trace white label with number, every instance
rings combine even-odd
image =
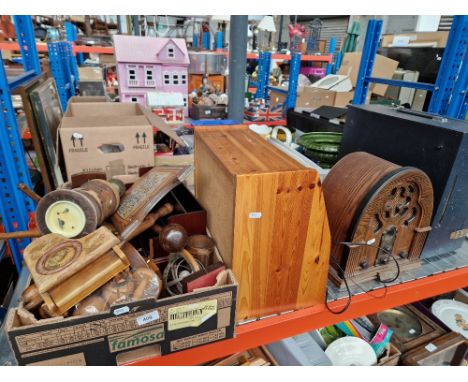
[[[139,326],[158,320],[160,316],[158,311],[155,311],[151,312],[136,318],[137,323]]]
[[[260,212],[253,212],[249,213],[249,218],[254,219],[260,219],[262,217],[262,213]]]
[[[113,311],[113,314],[116,316],[127,313],[131,310],[130,309],[128,306],[126,306],[118,308]]]

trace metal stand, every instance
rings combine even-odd
[[[465,119],[468,109],[468,100],[467,96],[468,82],[468,63],[466,62],[468,58],[468,16],[455,16],[452,25],[444,52],[436,83],[437,87],[433,93],[429,107],[430,112],[448,116],[454,118]]]
[[[1,146],[0,155],[0,213],[5,232],[23,231],[28,229],[29,216],[35,209],[35,203],[18,189],[18,184],[23,183],[31,188],[32,184],[18,127],[15,112],[12,104],[10,91],[23,83],[40,74],[40,64],[38,58],[31,18],[30,16],[14,16],[15,25],[23,61],[25,73],[9,81],[3,64],[2,56],[0,51],[0,137]],[[29,243],[30,239],[12,240],[8,242],[18,274],[22,267],[22,252]]]
[[[433,92],[428,112],[456,118],[465,119],[468,109],[468,99],[467,95],[468,81],[468,65],[466,61],[468,45],[468,16],[455,16],[443,56],[437,79],[436,84],[402,81],[372,77],[372,71],[379,43],[382,26],[382,20],[369,20],[356,86],[353,104],[364,104],[370,83],[378,83],[424,90]]]

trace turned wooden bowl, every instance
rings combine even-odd
[[[211,264],[212,260],[212,255],[214,250],[215,244],[213,240],[209,236],[205,235],[193,235],[188,238],[186,249],[197,259],[206,267]]]

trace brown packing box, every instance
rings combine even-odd
[[[421,44],[434,44],[435,47],[440,48],[444,48],[447,42],[449,31],[438,31],[436,32],[418,32],[387,35],[384,35],[382,39],[382,47],[400,46],[404,46],[403,43],[407,41],[407,46],[417,46]]]
[[[79,80],[82,81],[98,81],[102,82],[104,80],[103,77],[103,72],[101,68],[99,67],[80,67],[78,68]]]
[[[361,59],[361,52],[352,52],[350,53],[345,53],[343,57],[341,66],[339,70],[338,74],[343,75],[349,75],[353,87],[356,87],[357,78]],[[398,66],[399,62],[378,54],[377,53],[375,60],[372,76],[383,78],[392,79],[394,73]],[[369,90],[373,93],[379,95],[384,96],[388,86],[381,84],[370,84]]]
[[[305,87],[298,87],[297,92],[296,109],[314,109],[321,106],[329,106],[344,107],[353,101],[354,91],[346,92],[338,92],[331,90],[321,89],[307,86]],[[275,88],[271,86],[270,99],[270,105],[273,106],[284,103],[286,95],[279,92],[275,92]]]
[[[16,308],[10,310],[5,321],[5,329],[19,365],[118,365],[132,362],[149,357],[163,355],[217,341],[235,337],[237,282],[229,269],[225,285],[201,289],[187,294],[159,299],[149,299],[113,306],[109,311],[94,315],[40,320],[38,324],[19,327],[19,321]]]
[[[107,97],[103,96],[73,96],[69,99],[68,104],[73,103],[82,103],[101,102],[108,102],[110,101]]]
[[[187,154],[185,155],[172,155],[168,156],[164,155],[160,156],[155,156],[154,161],[154,166],[189,166],[187,165],[194,166],[194,154]],[[193,171],[183,182],[190,190],[194,191],[194,173]]]
[[[86,171],[105,171],[108,177],[119,175],[134,175],[138,174],[138,168],[152,166],[154,162],[153,129],[155,127],[162,131],[182,146],[186,145],[162,120],[140,105],[131,103],[95,102],[75,102],[69,104],[58,130],[68,178],[75,173]]]

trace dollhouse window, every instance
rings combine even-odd
[[[128,86],[138,86],[138,84],[136,66],[132,65],[127,68],[127,74],[128,82]]]
[[[138,101],[137,97],[131,97],[131,102],[134,103],[138,102]]]
[[[173,85],[179,85],[179,75],[177,74],[173,74]]]
[[[170,80],[170,75],[166,73],[164,75],[164,83],[165,85],[169,85],[171,83]]]
[[[155,82],[153,73],[153,68],[151,67],[145,67],[145,86],[150,87],[155,86]]]
[[[183,98],[184,106],[185,107],[187,107],[187,98],[185,97]]]
[[[183,74],[181,76],[181,82],[182,84],[186,84],[186,76],[187,75]]]
[[[175,51],[174,46],[170,45],[167,48],[167,54],[168,58],[175,58]]]

